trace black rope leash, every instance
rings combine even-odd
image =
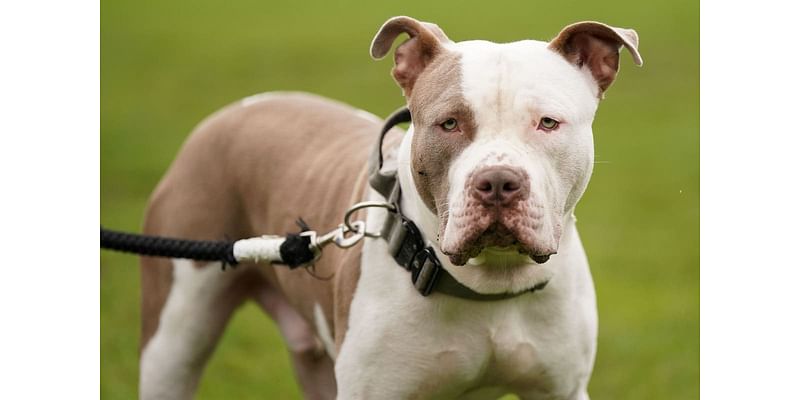
[[[237,259],[234,250],[237,241],[215,241],[180,239],[157,236],[127,233],[105,229],[101,225],[100,232],[100,248],[148,256],[191,259],[201,261],[219,261],[223,263],[223,270],[226,265],[236,266],[241,260]],[[280,262],[286,264],[292,269],[315,260],[315,253],[310,249],[311,237],[298,234],[288,234],[280,246]],[[302,226],[303,231],[307,230],[307,226]]]
[[[127,233],[105,229],[101,225],[100,232],[100,247],[107,249],[147,256],[152,256],[176,258],[184,258],[203,261],[221,261],[231,266],[239,263],[234,256],[233,249],[235,241],[211,241],[180,239]]]

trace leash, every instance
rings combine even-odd
[[[483,301],[502,300],[543,289],[548,282],[540,283],[527,290],[515,293],[484,294],[476,292],[457,281],[441,264],[433,247],[428,244],[414,222],[403,214],[400,207],[401,191],[396,169],[383,170],[383,156],[382,147],[385,136],[392,128],[401,123],[411,122],[411,114],[408,108],[404,107],[395,112],[386,120],[369,161],[369,185],[384,197],[386,201],[368,201],[357,203],[346,210],[342,223],[330,232],[320,235],[299,218],[300,233],[283,236],[267,235],[233,241],[212,241],[180,239],[120,232],[106,229],[101,226],[101,248],[149,256],[184,258],[203,261],[221,261],[223,270],[229,265],[233,267],[242,262],[286,264],[290,269],[312,264],[321,257],[325,246],[332,244],[340,248],[350,248],[365,238],[381,238],[385,240],[390,254],[398,265],[410,273],[412,286],[424,297],[436,292],[464,299]],[[387,209],[387,217],[380,232],[367,232],[365,221],[350,221],[355,212],[362,209],[375,207]]]
[[[265,263],[278,263],[285,264],[291,269],[310,264],[320,258],[324,247],[332,243],[341,248],[348,248],[355,245],[366,236],[365,221],[358,221],[341,224],[335,229],[323,235],[309,229],[301,218],[298,222],[302,230],[298,233],[285,236],[267,235],[233,241],[214,241],[181,239],[121,232],[100,227],[100,248],[146,256],[181,258],[203,261],[221,261],[223,270],[229,265],[234,267],[242,262]],[[350,208],[356,210],[370,205],[359,203]]]

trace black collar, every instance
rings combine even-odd
[[[388,202],[394,206],[394,210],[389,211],[380,236],[387,241],[389,252],[399,265],[410,272],[412,284],[423,296],[429,296],[433,291],[459,298],[482,301],[503,300],[542,289],[547,285],[546,281],[527,290],[515,293],[481,294],[460,283],[442,267],[433,248],[427,245],[415,223],[402,214],[400,206],[400,186],[396,170],[382,171],[383,159],[382,149],[383,141],[388,131],[400,123],[411,122],[411,114],[408,108],[404,107],[392,114],[386,121],[380,133],[379,139],[370,159],[370,173],[369,180],[370,186],[386,198]]]

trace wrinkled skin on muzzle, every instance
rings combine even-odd
[[[440,218],[441,248],[453,264],[463,265],[487,248],[520,253],[539,263],[546,262],[550,255],[557,253],[564,219],[571,212],[573,205],[565,204],[573,191],[583,189],[558,174],[558,167],[549,162],[546,155],[537,155],[537,149],[506,139],[494,139],[487,141],[479,141],[469,148],[457,159],[451,174],[454,179],[464,184],[449,192],[450,200],[445,218]],[[506,180],[500,179],[493,186],[499,186],[498,195],[485,189],[492,185],[480,179],[482,170],[519,171]],[[503,186],[517,190],[504,190],[513,194],[505,201],[495,200],[504,193]],[[591,165],[591,156],[587,162]],[[577,177],[582,180],[588,177]]]

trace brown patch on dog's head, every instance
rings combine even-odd
[[[463,96],[461,85],[461,72],[460,57],[454,53],[448,53],[438,58],[419,78],[419,89],[414,92],[410,99],[409,104],[415,129],[412,144],[411,165],[417,190],[428,208],[439,216],[440,230],[441,234],[447,221],[448,207],[447,201],[450,186],[448,172],[453,160],[471,143],[477,129],[473,112]],[[448,132],[441,125],[449,119],[454,119],[459,127],[456,131]]]
[[[408,33],[411,38],[398,47],[395,54],[395,66],[392,72],[395,79],[403,89],[412,117],[414,128],[411,164],[415,186],[426,206],[439,217],[440,235],[447,221],[448,207],[447,201],[449,188],[448,171],[453,159],[470,143],[477,129],[474,115],[462,93],[460,55],[447,49],[445,45],[451,42],[438,26],[406,17],[396,17],[387,21],[379,31],[372,43],[372,57],[379,58],[386,55],[396,37],[402,33]],[[445,130],[440,126],[449,119],[456,119],[459,129],[453,133]]]

